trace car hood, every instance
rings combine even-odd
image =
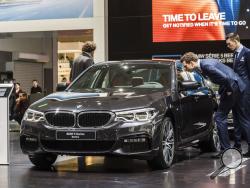
[[[152,91],[148,92],[142,91],[136,91],[138,92],[132,91],[122,92],[116,91],[102,92],[83,92],[79,93],[73,92],[62,92],[54,93],[34,103],[30,107],[31,109],[43,112],[47,111],[62,110],[71,111],[78,112],[76,111],[95,110],[103,110],[114,111],[135,109],[149,107],[153,104],[158,102],[159,100],[163,99],[167,92],[159,91]]]

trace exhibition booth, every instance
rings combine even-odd
[[[239,33],[242,44],[250,48],[250,0],[91,0],[0,0],[0,136],[2,143],[0,147],[0,188],[53,187],[96,187],[107,186],[111,188],[128,186],[137,187],[188,187],[193,184],[197,187],[203,187],[250,184],[250,172],[248,166],[248,158],[242,158],[242,151],[246,151],[248,146],[243,137],[242,150],[234,149],[220,154],[221,160],[212,158],[213,154],[220,150],[218,130],[213,118],[219,99],[218,92],[212,88],[210,80],[199,72],[199,82],[194,78],[195,73],[186,74],[187,78],[193,76],[193,80],[185,80],[181,73],[186,72],[178,60],[186,52],[195,52],[199,59],[214,58],[232,68],[234,60],[233,52],[228,49],[225,41],[227,33],[234,32]],[[35,98],[27,109],[20,124],[16,122],[9,119],[9,97],[13,90],[13,79],[21,84],[21,88],[29,95],[33,80],[37,80],[42,89],[39,97]],[[82,45],[87,41],[94,41],[97,47],[94,54],[94,66],[71,83],[66,92],[64,86],[68,85],[72,63],[82,52]],[[10,125],[16,123],[18,129],[10,132]],[[55,93],[57,88],[62,91]]]

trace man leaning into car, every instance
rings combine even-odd
[[[184,66],[187,71],[191,71],[196,70],[201,71],[203,75],[207,76],[214,83],[220,85],[219,91],[220,97],[220,101],[217,112],[216,111],[214,117],[218,130],[221,146],[221,152],[213,157],[217,157],[216,158],[220,157],[222,152],[227,149],[231,147],[228,133],[227,124],[227,117],[231,109],[235,109],[239,105],[241,105],[241,97],[243,93],[246,88],[246,86],[239,76],[230,68],[222,63],[215,59],[204,59],[200,60],[197,55],[192,52],[186,52],[181,58],[181,62]],[[247,142],[250,143],[250,141]],[[240,113],[242,112],[237,112]]]

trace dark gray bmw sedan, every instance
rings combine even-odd
[[[130,61],[106,62],[95,64],[80,75],[65,91],[52,94],[32,104],[26,112],[22,121],[20,139],[22,151],[29,156],[30,162],[39,167],[48,167],[54,163],[58,155],[96,155],[107,156],[112,155],[123,156],[146,160],[151,167],[157,169],[167,168],[172,164],[176,148],[198,143],[202,151],[215,151],[220,148],[216,128],[213,123],[213,115],[216,105],[215,93],[205,84],[203,77],[198,81],[193,80],[185,81],[177,69],[175,62],[157,61]]]

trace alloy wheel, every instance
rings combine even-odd
[[[163,134],[162,147],[163,155],[164,159],[167,164],[171,164],[174,156],[174,131],[173,126],[171,122],[166,122],[166,124],[163,131],[164,131]]]

